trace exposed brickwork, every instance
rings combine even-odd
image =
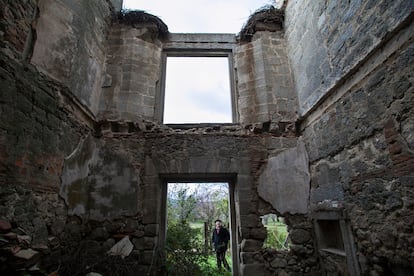
[[[410,214],[413,210],[411,185],[414,171],[412,146],[413,142],[412,124],[414,96],[412,71],[413,47],[408,46],[373,72],[362,82],[337,102],[319,119],[305,129],[304,133],[310,155],[312,179],[311,186],[311,205],[315,209],[325,201],[330,200],[338,201],[348,209],[351,220],[351,226],[356,239],[359,262],[363,273],[375,271],[380,274],[386,274],[397,268],[410,271],[413,261],[410,251],[414,245],[411,240],[411,228],[406,226],[414,223],[413,218]],[[398,69],[399,74],[390,74],[385,72],[396,72]]]
[[[414,171],[414,153],[408,146],[397,129],[396,122],[391,119],[385,123],[384,128],[384,133],[385,139],[388,144],[388,150],[393,164],[392,168],[393,172],[396,176],[402,176],[412,174]]]
[[[1,130],[2,149],[1,154],[1,173],[4,183],[14,183],[18,185],[28,185],[37,190],[50,190],[57,191],[60,184],[60,177],[64,158],[83,134],[91,130],[77,122],[66,106],[62,105],[59,101],[66,88],[40,75],[30,67],[26,68],[3,56],[1,61],[2,66],[1,70],[2,78],[0,79],[1,85],[5,89],[0,96],[1,110],[2,114],[9,114],[9,116],[4,116],[0,122]]]
[[[238,275],[393,275],[413,273],[414,177],[414,78],[414,50],[410,28],[414,7],[412,1],[287,1],[285,33],[278,29],[272,32],[257,30],[250,42],[237,44],[231,35],[200,35],[198,40],[185,43],[198,35],[177,34],[172,41],[158,41],[150,30],[154,26],[122,26],[112,21],[112,3],[119,6],[119,1],[75,1],[68,0],[0,1],[2,8],[0,22],[0,114],[0,231],[2,236],[0,272],[9,275],[37,264],[48,274],[71,275],[98,272],[103,274],[158,275],[164,272],[163,248],[165,229],[165,182],[170,179],[230,181],[232,186],[232,255],[239,263],[233,264]],[[240,124],[179,126],[174,128],[158,124],[159,85],[163,50],[172,50],[179,45],[184,50],[232,52],[234,58],[235,96]],[[259,217],[268,213],[284,215],[292,242],[289,252],[262,248],[267,233]],[[321,225],[317,220],[333,220],[340,233],[333,233],[335,238],[343,240],[343,248],[322,248]],[[106,252],[122,238],[130,239],[132,250],[128,257],[111,256]],[[298,122],[298,115],[310,112]]]
[[[0,12],[0,43],[1,47],[9,50],[6,54],[13,56],[17,59],[22,59],[26,45],[26,41],[31,32],[36,19],[37,9],[36,0],[27,1],[24,3],[20,1],[13,1],[1,0],[0,5],[2,8]]]

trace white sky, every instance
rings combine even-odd
[[[221,191],[224,195],[228,196],[228,183],[221,182],[213,183],[206,183],[191,182],[187,183],[168,183],[167,190],[168,196],[171,198],[177,198],[177,194],[179,190],[183,189],[187,189],[187,195],[194,195],[198,193],[211,193],[217,191]]]
[[[167,57],[167,69],[165,95],[164,118],[163,122],[166,124],[175,123],[232,123],[231,95],[230,91],[228,59],[223,57]]]
[[[170,58],[167,61],[166,87],[164,109],[164,123],[168,124],[177,123],[232,123],[231,99],[229,83],[229,73],[228,60],[224,58]],[[163,0],[123,0],[123,9],[136,10],[143,10],[158,17],[168,26],[169,32],[174,33],[239,33],[251,14],[263,6],[279,3],[280,0],[179,0],[172,1]]]
[[[173,1],[165,0],[123,0],[123,9],[142,10],[157,16],[168,26],[170,32],[175,33],[238,33],[251,14],[264,5],[273,4],[275,0],[177,0]]]

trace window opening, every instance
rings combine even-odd
[[[229,62],[227,57],[173,57],[167,56],[166,67],[163,120],[163,124],[212,123],[229,123],[233,122],[232,115],[231,91],[230,86]]]
[[[228,183],[173,183],[167,182],[167,222],[166,245],[167,268],[171,274],[183,274],[187,275],[201,273],[201,274],[217,270],[217,265],[216,254],[212,250],[212,246],[211,242],[215,219],[221,219],[225,228],[230,232],[229,199],[229,192]],[[226,261],[231,266],[232,261],[230,248],[231,240],[229,240],[226,254]]]
[[[266,248],[270,248],[278,250],[288,250],[290,242],[288,230],[283,217],[280,217],[275,214],[267,214],[261,217],[263,224],[267,231],[267,236],[262,247]]]

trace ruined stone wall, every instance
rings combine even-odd
[[[82,1],[60,0],[56,1],[40,0],[37,7],[38,13],[32,25],[35,33],[32,43],[33,51],[31,61],[38,69],[67,86],[80,102],[86,106],[96,115],[98,108],[101,89],[105,76],[105,50],[107,32],[112,12],[112,4],[108,1]]]
[[[43,253],[47,253],[56,245],[57,237],[61,234],[66,222],[66,207],[63,202],[58,196],[64,159],[76,146],[82,136],[93,131],[89,121],[79,120],[85,114],[73,104],[67,88],[44,75],[40,74],[33,66],[18,62],[8,56],[8,49],[2,48],[0,54],[0,85],[1,89],[0,98],[0,111],[1,115],[0,130],[0,207],[1,233],[8,236],[7,242],[2,241],[1,248],[2,256],[1,269],[3,273],[12,274],[18,269],[33,265]]]
[[[291,123],[295,121],[297,117],[297,98],[294,89],[294,81],[287,55],[286,46],[286,42],[283,36],[283,32],[266,32],[265,31],[254,34],[252,42],[239,44],[235,50],[235,64],[237,81],[238,97],[238,106],[239,122],[245,125],[254,124],[259,125],[265,123],[272,122],[270,129],[276,132],[283,132],[286,126],[279,125],[279,123]]]
[[[288,42],[288,49],[293,68],[296,81],[296,87],[299,99],[300,115],[305,113],[346,75],[352,73],[357,65],[362,62],[368,57],[372,50],[379,46],[400,23],[407,19],[413,9],[413,1],[336,1],[332,0],[326,1],[307,1],[296,0],[289,1],[286,11],[286,38]]]
[[[413,196],[412,192],[413,174],[413,116],[412,107],[414,103],[412,24],[414,6],[411,1],[353,1],[349,2],[327,1],[289,1],[286,12],[286,26],[289,54],[295,76],[302,119],[300,127],[309,156],[311,179],[310,206],[316,232],[318,249],[323,267],[328,275],[335,275],[340,271],[351,274],[400,275],[400,273],[412,274],[414,270],[411,252],[414,246],[412,238],[413,213]],[[340,244],[334,244],[327,236],[336,236]],[[337,231],[328,230],[324,225],[337,226]]]
[[[321,275],[319,264],[330,274],[384,274],[412,273],[413,177],[413,52],[410,2],[355,1],[350,4],[322,1],[288,1],[285,42],[282,32],[257,31],[252,40],[235,46],[236,91],[241,125],[185,127],[174,129],[156,123],[156,94],[164,44],[154,37],[153,26],[128,27],[115,24],[109,26],[111,9],[108,1],[42,1],[26,1],[27,6],[14,1],[2,2],[1,26],[0,125],[0,230],[7,241],[1,245],[1,270],[10,274],[21,268],[28,269],[37,263],[44,271],[70,275],[92,272],[154,275],[163,271],[162,248],[165,238],[165,186],[169,179],[211,180],[219,178],[232,183],[234,190],[233,258],[237,262],[234,270],[241,275]],[[262,249],[267,234],[259,218],[269,213],[285,216],[292,244],[289,251]],[[330,243],[329,236],[342,237],[344,246],[335,251],[322,246]],[[297,98],[294,92],[292,71],[295,75],[302,117],[297,125]],[[325,224],[339,228],[339,233],[326,231]],[[371,36],[357,37],[355,32],[369,32]],[[109,27],[109,34],[107,44],[104,38]],[[322,97],[323,104],[314,105]]]
[[[109,33],[107,54],[105,79],[99,104],[99,119],[122,120],[145,120],[154,121],[155,99],[161,72],[161,59],[162,45],[153,30],[154,25],[131,26],[114,23]]]
[[[37,16],[37,8],[36,1],[27,1],[24,6],[20,3],[16,2],[10,3],[10,1],[2,0],[0,2],[2,9],[0,14],[1,18],[0,36],[1,40],[0,45],[3,50],[3,53],[18,60],[26,60],[31,49],[32,40],[34,39],[32,24]]]
[[[82,137],[93,132],[93,123],[85,110],[72,95],[72,91],[65,85],[39,72],[37,68],[29,63],[33,48],[33,43],[38,39],[36,35],[37,1],[2,1],[0,23],[1,28],[0,71],[0,204],[0,231],[2,235],[1,252],[1,274],[14,275],[17,270],[31,267],[55,248],[60,246],[63,239],[70,237],[72,233],[66,229],[67,215],[67,208],[58,195],[60,187],[63,164],[66,156],[72,152]]]
[[[294,136],[290,138],[274,136],[269,134],[257,135],[250,131],[238,126],[224,126],[211,128],[185,129],[172,129],[151,124],[143,125],[111,122],[101,127],[102,139],[88,138],[66,159],[62,175],[62,188],[60,194],[65,200],[69,214],[82,218],[83,222],[71,222],[75,232],[85,237],[77,242],[81,247],[88,242],[101,254],[122,237],[126,238],[131,244],[131,252],[127,259],[133,261],[135,271],[156,273],[162,267],[162,252],[165,236],[165,196],[167,181],[184,180],[200,181],[213,179],[223,181],[229,181],[234,184],[234,210],[235,222],[233,252],[234,260],[241,263],[233,267],[240,270],[240,275],[249,275],[253,272],[270,273],[277,271],[309,273],[318,269],[311,237],[311,228],[305,214],[309,182],[296,180],[307,173],[306,163],[297,162],[296,172],[289,172],[291,158],[301,157],[297,160],[306,160],[306,154]],[[259,217],[269,212],[285,215],[292,233],[292,250],[288,252],[268,251],[261,249],[267,233]],[[281,171],[293,178],[290,182],[272,180],[267,163],[269,156],[273,158],[271,163],[277,165]],[[102,264],[95,267],[95,271],[104,271],[109,268]],[[273,201],[265,196],[274,193],[279,200]],[[289,192],[282,191],[289,187]]]
[[[363,272],[376,271],[381,274],[387,274],[391,270],[405,269],[412,270],[413,261],[411,252],[414,245],[412,240],[413,210],[413,201],[412,184],[414,180],[413,117],[412,107],[414,102],[412,67],[414,49],[412,45],[398,53],[397,57],[387,61],[384,65],[374,71],[361,83],[329,108],[321,118],[308,126],[305,130],[304,135],[308,142],[312,176],[311,189],[311,206],[318,212],[336,201],[348,211],[351,225],[356,243],[360,265]],[[388,74],[398,72],[398,75]]]

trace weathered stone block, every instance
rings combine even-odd
[[[254,252],[258,251],[262,248],[263,242],[258,240],[250,239],[244,239],[241,244],[241,251],[246,252]]]
[[[159,225],[157,224],[147,224],[149,225],[145,225],[144,230],[145,231],[145,235],[152,237],[154,237],[158,234],[159,230]]]
[[[302,244],[308,242],[311,238],[311,234],[309,231],[302,229],[293,229],[289,232],[289,236],[293,243],[298,244]]]
[[[240,267],[240,274],[241,276],[260,275],[264,275],[264,265],[262,264],[241,264]]]
[[[263,199],[272,204],[272,206],[282,214],[287,213],[295,214],[296,213],[302,214],[307,212],[308,208],[309,189],[310,175],[308,169],[308,160],[306,150],[303,143],[299,143],[296,148],[286,150],[275,157],[269,159],[265,169],[259,179],[258,193]]]
[[[262,240],[264,241],[266,239],[267,235],[267,231],[263,226],[262,228],[252,229],[250,237],[253,239]]]
[[[241,263],[244,264],[251,264],[256,262],[255,257],[255,255],[258,253],[246,252],[242,252],[240,253]]]

